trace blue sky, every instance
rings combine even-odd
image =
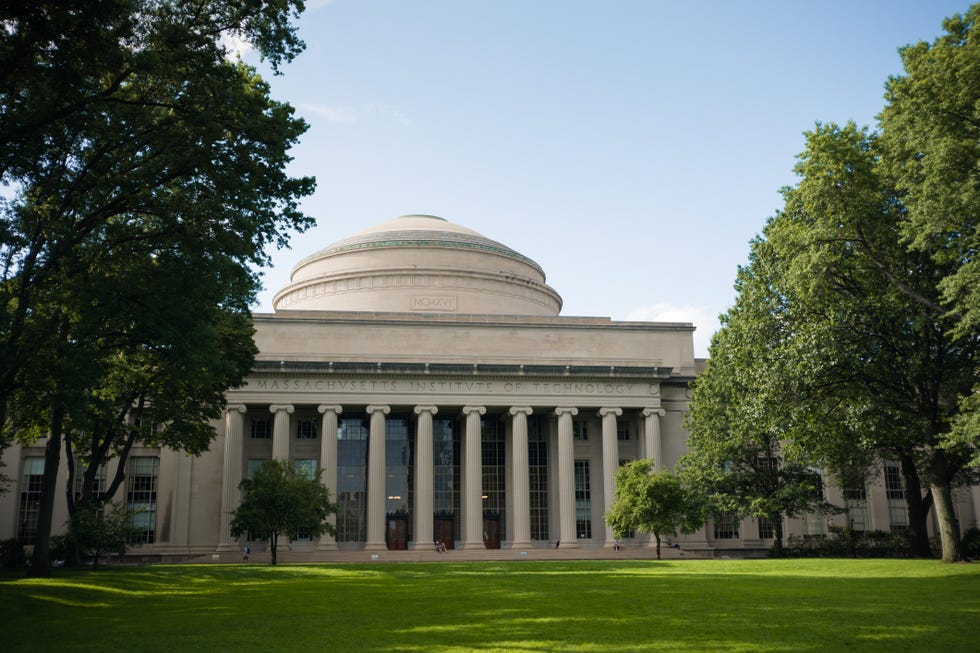
[[[939,35],[943,17],[967,10],[969,3],[932,0],[784,2],[507,0],[322,0],[312,2],[297,24],[308,49],[277,77],[268,76],[275,98],[290,102],[311,126],[294,153],[293,174],[317,176],[319,190],[302,205],[318,226],[292,238],[291,249],[274,252],[255,311],[272,312],[272,299],[298,260],[343,237],[403,214],[428,213],[463,224],[538,261],[565,303],[561,314],[694,322],[696,355],[704,356],[719,315],[733,303],[736,268],[747,260],[748,242],[781,205],[779,188],[794,183],[793,164],[803,145],[803,133],[818,121],[874,124],[887,76],[900,73],[899,46]]]

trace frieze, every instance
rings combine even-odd
[[[660,394],[660,384],[610,381],[484,380],[383,379],[301,378],[280,377],[276,378],[250,378],[241,390],[280,393],[330,393],[447,395],[521,395],[544,396],[656,396]]]

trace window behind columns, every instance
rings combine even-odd
[[[592,538],[591,513],[590,468],[588,459],[574,460],[575,495],[576,513],[576,531],[578,539],[588,539]]]
[[[414,435],[412,420],[405,416],[399,415],[389,417],[385,422],[386,433],[385,438],[386,448],[385,452],[386,474],[386,514],[410,515],[410,506],[412,505],[414,456]]]
[[[503,425],[496,416],[487,416],[486,420],[481,418],[482,444],[482,472],[483,478],[482,487],[484,516],[500,517],[500,533],[505,532],[505,454],[504,431]]]
[[[369,431],[362,417],[346,417],[338,420],[338,484],[336,501],[341,505],[337,518],[337,542],[366,542],[366,479]]]
[[[546,424],[544,416],[533,415],[528,418],[528,441],[530,524],[530,536],[532,540],[549,540],[548,479],[548,446]]]
[[[457,517],[460,513],[460,435],[459,422],[452,418],[443,418],[435,417],[433,421],[433,510],[443,523],[452,523],[452,538],[447,538],[445,533],[434,533],[441,539],[458,539],[460,535],[460,525]]]

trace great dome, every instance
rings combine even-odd
[[[290,284],[278,293],[274,300],[274,310],[401,312],[547,316],[558,316],[562,303],[561,296],[545,283],[545,274],[538,264],[514,250],[473,230],[438,217],[426,215],[406,215],[370,228],[337,242],[299,262],[292,272]]]

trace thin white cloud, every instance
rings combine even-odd
[[[659,303],[651,305],[638,307],[629,312],[625,319],[629,321],[678,322],[686,322],[693,323],[696,328],[694,335],[694,352],[696,357],[707,357],[709,344],[712,336],[720,327],[718,316],[710,313],[706,308],[692,305],[679,306],[663,303]]]
[[[358,108],[346,107],[339,107],[313,103],[297,103],[296,107],[302,111],[312,114],[329,122],[340,123],[349,123],[356,122],[373,117],[393,121],[403,126],[411,126],[412,124],[408,117],[398,109],[387,105],[370,103],[365,104]]]

